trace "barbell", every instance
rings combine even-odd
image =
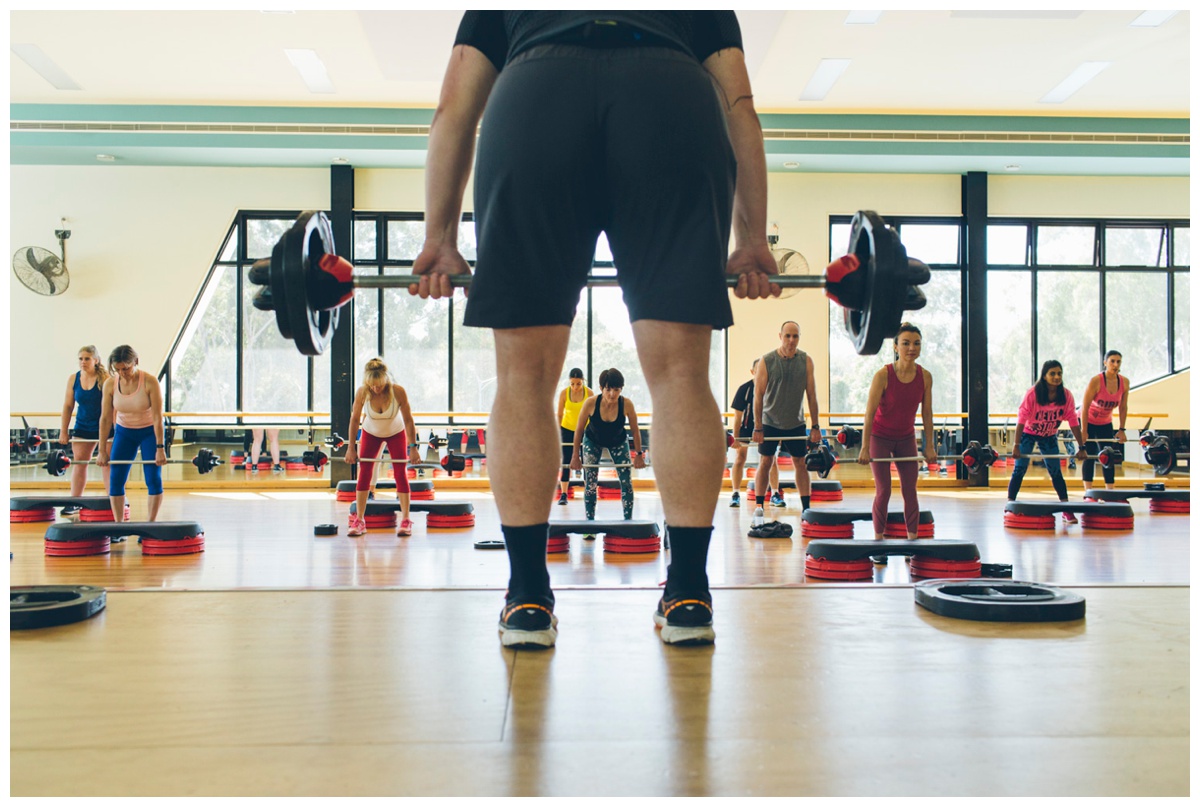
[[[191,464],[196,467],[200,474],[206,474],[223,463],[210,449],[200,448],[193,460],[166,460],[166,464]],[[65,472],[75,461],[66,456],[62,449],[49,452],[43,467],[52,476],[62,476]],[[110,465],[157,465],[155,461],[139,460],[109,460]],[[74,464],[89,465],[99,464],[97,460],[80,461]]]
[[[330,220],[322,211],[304,211],[273,247],[271,257],[255,261],[248,275],[251,282],[264,287],[254,296],[253,305],[259,310],[274,311],[280,335],[293,341],[302,354],[314,356],[324,353],[338,325],[340,308],[350,301],[356,288],[402,288],[418,282],[421,276],[407,275],[354,276],[352,263],[336,255]],[[895,230],[873,211],[858,211],[852,219],[848,254],[828,265],[824,277],[797,275],[772,275],[770,281],[784,287],[825,288],[826,295],[843,307],[845,327],[859,355],[875,355],[885,339],[897,334],[905,311],[923,308],[927,299],[918,287],[930,280],[930,270],[925,263],[909,257]],[[618,286],[617,277],[588,276],[587,286]],[[471,274],[449,276],[452,287],[470,286]],[[735,286],[739,276],[727,275],[726,285]]]

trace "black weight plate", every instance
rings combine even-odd
[[[474,542],[474,548],[479,549],[505,549],[505,542],[501,540],[482,540],[480,541]]]
[[[1083,597],[1068,591],[1042,584],[995,578],[982,578],[974,580],[931,580],[914,585],[915,602],[933,612],[946,617],[979,621],[1026,622],[1070,621],[1084,618],[1086,605]]]
[[[73,623],[89,618],[103,610],[106,604],[106,592],[103,588],[88,586],[28,586],[30,587],[10,587],[10,630],[21,630],[48,627]]]
[[[318,536],[323,536],[338,535],[338,526],[334,524],[319,524],[314,526],[314,534]]]

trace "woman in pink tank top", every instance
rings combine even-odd
[[[1080,422],[1081,439],[1087,441],[1084,447],[1089,456],[1096,456],[1104,446],[1100,442],[1126,442],[1125,425],[1127,414],[1128,379],[1119,373],[1122,362],[1122,353],[1111,349],[1104,356],[1104,372],[1092,378],[1086,389],[1081,403]],[[1086,487],[1090,487],[1094,474],[1095,460],[1083,460],[1082,477]],[[1115,486],[1115,467],[1110,464],[1102,467],[1106,488],[1112,490]],[[1119,428],[1113,429],[1113,411],[1118,412]]]
[[[162,394],[156,378],[138,367],[138,355],[130,345],[121,345],[113,350],[108,359],[111,376],[105,383],[102,391],[98,466],[108,466],[111,459],[123,464],[114,464],[109,475],[109,496],[115,522],[124,521],[125,485],[132,466],[123,463],[134,460],[140,448],[142,455],[142,472],[148,491],[148,521],[155,522],[162,502],[163,490],[161,466],[166,465]],[[111,427],[113,433],[111,451],[108,438]]]
[[[883,540],[891,491],[890,467],[893,463],[870,461],[874,459],[917,456],[914,421],[918,406],[922,411],[924,455],[927,462],[934,463],[937,457],[934,440],[931,373],[916,363],[921,351],[921,335],[917,326],[904,322],[894,339],[894,362],[876,372],[868,396],[859,462],[870,465],[875,483],[875,497],[872,509],[872,519],[876,540]],[[907,535],[911,541],[917,538],[919,511],[916,488],[919,469],[916,461],[894,462],[900,482]]]

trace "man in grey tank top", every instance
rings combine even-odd
[[[805,510],[810,504],[810,480],[804,461],[809,442],[820,442],[819,415],[812,358],[798,348],[800,329],[795,321],[786,321],[780,329],[780,347],[764,355],[759,363],[755,378],[755,395],[754,410],[756,427],[752,439],[759,448],[759,464],[755,481],[756,508],[752,527],[762,523],[765,492],[777,449],[781,445],[792,455],[796,477],[796,486]],[[806,426],[803,399],[807,396],[811,415],[811,429]],[[781,491],[777,491],[771,503],[780,507],[785,507]]]

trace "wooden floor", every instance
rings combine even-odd
[[[650,619],[666,569],[666,554],[621,557],[573,536],[569,554],[549,559],[561,620],[559,646],[547,652],[502,651],[494,630],[508,572],[504,551],[474,550],[474,540],[500,537],[495,507],[487,492],[438,490],[438,500],[472,501],[478,522],[472,530],[429,532],[420,513],[411,539],[379,529],[358,540],[345,537],[347,505],[325,490],[236,489],[168,490],[160,518],[201,522],[207,551],[195,556],[143,557],[135,540],[93,559],[44,557],[44,524],[11,524],[11,583],[97,584],[109,589],[109,608],[92,621],[11,635],[11,796],[356,795],[911,795],[1189,795],[1190,516],[1149,514],[1145,500],[1134,500],[1135,528],[1111,533],[1058,525],[1053,532],[1021,532],[1002,525],[1003,489],[922,488],[921,507],[934,512],[936,537],[975,540],[985,562],[1012,563],[1015,578],[1064,585],[1088,598],[1088,616],[1081,622],[1036,625],[980,623],[941,618],[915,605],[906,563],[896,557],[867,584],[827,583],[804,578],[798,507],[767,513],[797,529],[792,540],[747,539],[750,511],[719,502],[709,566],[718,643],[710,648],[665,648]],[[658,495],[638,490],[634,517],[662,521]],[[847,487],[845,501],[817,505],[834,509],[868,509],[870,491]],[[551,518],[583,518],[582,500],[552,510]],[[314,523],[337,522],[338,537],[313,536]],[[145,517],[144,493],[131,493],[134,519]],[[598,514],[619,517],[619,501],[601,501]],[[1031,488],[1022,499],[1051,500],[1050,489]]]

